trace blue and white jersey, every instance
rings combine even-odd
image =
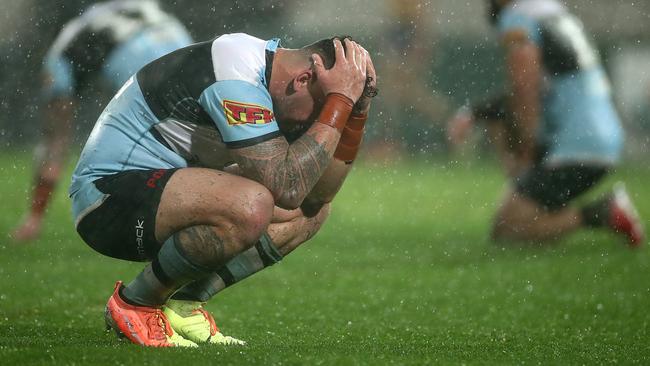
[[[157,2],[150,0],[116,0],[93,5],[80,16],[72,20],[65,25],[47,54],[44,64],[45,82],[44,95],[46,99],[72,96],[98,77],[102,79],[115,91],[132,75],[147,63],[172,51],[192,43],[191,36],[177,19],[161,10]]]
[[[178,168],[193,166],[221,169],[233,162],[229,149],[250,146],[281,135],[273,110],[273,103],[268,88],[274,56],[279,43],[278,39],[266,41],[242,33],[223,35],[211,41],[194,44],[166,55],[145,66],[120,89],[99,118],[83,150],[73,176],[69,193],[73,199],[73,209],[76,219],[103,196],[91,182],[99,178],[126,170]]]
[[[541,51],[546,81],[542,91],[543,99],[543,116],[538,133],[538,143],[549,150],[544,164],[551,166],[580,163],[609,166],[616,163],[620,158],[624,140],[624,135],[618,114],[612,100],[608,79],[600,62],[598,53],[590,43],[580,21],[568,12],[566,8],[556,0],[514,0],[499,15],[497,24],[500,34],[515,30],[525,32],[528,39],[537,45]]]

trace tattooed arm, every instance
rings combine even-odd
[[[245,176],[262,184],[269,189],[275,199],[275,204],[282,208],[293,209],[298,208],[329,166],[346,123],[354,104],[362,94],[366,77],[366,69],[367,53],[357,44],[349,39],[345,39],[347,54],[344,50],[340,40],[334,39],[336,58],[333,68],[325,69],[323,61],[319,55],[313,54],[314,79],[318,81],[326,100],[315,123],[298,139],[289,144],[283,136],[249,147],[230,150],[231,154]]]
[[[262,184],[270,190],[274,197],[277,206],[287,209],[294,209],[300,206],[304,199],[314,186],[330,163],[340,137],[340,132],[336,129],[321,123],[314,123],[308,131],[290,145],[283,136],[253,146],[233,150],[233,157],[242,170],[243,175]]]
[[[351,116],[347,122],[331,163],[304,201],[302,207],[307,216],[317,214],[323,205],[332,201],[342,186],[351,169],[363,137],[367,116],[369,115],[371,100],[377,93],[377,75],[372,60],[366,50],[360,47],[363,51],[367,58],[367,77],[364,92],[353,108]]]
[[[351,169],[352,165],[336,159],[332,159],[332,160],[318,182],[302,203],[301,207],[306,217],[311,217],[316,215],[324,205],[332,201],[342,186],[347,176]]]

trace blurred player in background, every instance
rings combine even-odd
[[[146,65],[121,88],[99,118],[83,150],[70,187],[76,229],[85,242],[99,253],[127,261],[151,261],[135,279],[125,286],[118,282],[106,308],[107,325],[133,342],[147,346],[194,346],[198,343],[241,344],[239,340],[222,335],[203,305],[221,290],[273,264],[316,234],[328,216],[330,204],[349,172],[361,142],[371,99],[376,93],[376,75],[368,52],[350,39],[325,39],[299,49],[279,48],[279,39],[263,40],[239,32],[181,48]]]
[[[374,159],[383,158],[390,159],[403,154],[413,154],[425,151],[432,145],[431,138],[441,136],[435,133],[440,130],[439,123],[448,113],[448,101],[433,89],[431,73],[436,35],[432,28],[431,20],[433,5],[416,0],[387,0],[388,22],[383,38],[385,46],[380,68],[391,71],[383,76],[386,84],[391,85],[382,95],[386,111],[392,121],[374,129],[365,148],[370,148],[368,156]]]
[[[541,242],[558,238],[579,228],[608,228],[626,236],[631,246],[639,246],[644,240],[643,227],[628,195],[622,185],[617,185],[612,193],[603,198],[579,207],[570,204],[574,199],[600,182],[619,163],[624,140],[624,134],[610,92],[609,83],[596,51],[589,41],[581,23],[558,0],[490,0],[489,18],[498,31],[504,49],[509,92],[505,95],[460,111],[449,123],[448,135],[453,144],[462,142],[476,119],[487,123],[491,138],[512,183],[506,192],[495,218],[493,230],[493,238]]]
[[[163,55],[191,43],[191,36],[177,19],[161,10],[157,2],[152,0],[117,0],[93,5],[80,16],[67,23],[61,31],[48,53],[44,62],[43,89],[43,137],[35,152],[35,170],[30,210],[13,234],[15,241],[27,241],[37,238],[41,230],[45,210],[58,181],[71,143],[76,105],[83,100],[79,93],[87,90],[92,85],[103,85],[115,91],[142,66]]]

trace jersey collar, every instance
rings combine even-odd
[[[274,57],[276,52],[277,48],[281,46],[279,38],[273,38],[267,42],[265,50],[266,68],[265,66],[264,78],[263,83],[268,91],[271,76]]]

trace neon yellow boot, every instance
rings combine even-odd
[[[196,343],[206,343],[226,345],[245,345],[244,341],[228,336],[223,335],[218,328],[212,315],[203,308],[203,304],[199,302],[176,300],[169,300],[166,305],[162,308],[165,315],[174,331],[184,338],[192,341]]]

